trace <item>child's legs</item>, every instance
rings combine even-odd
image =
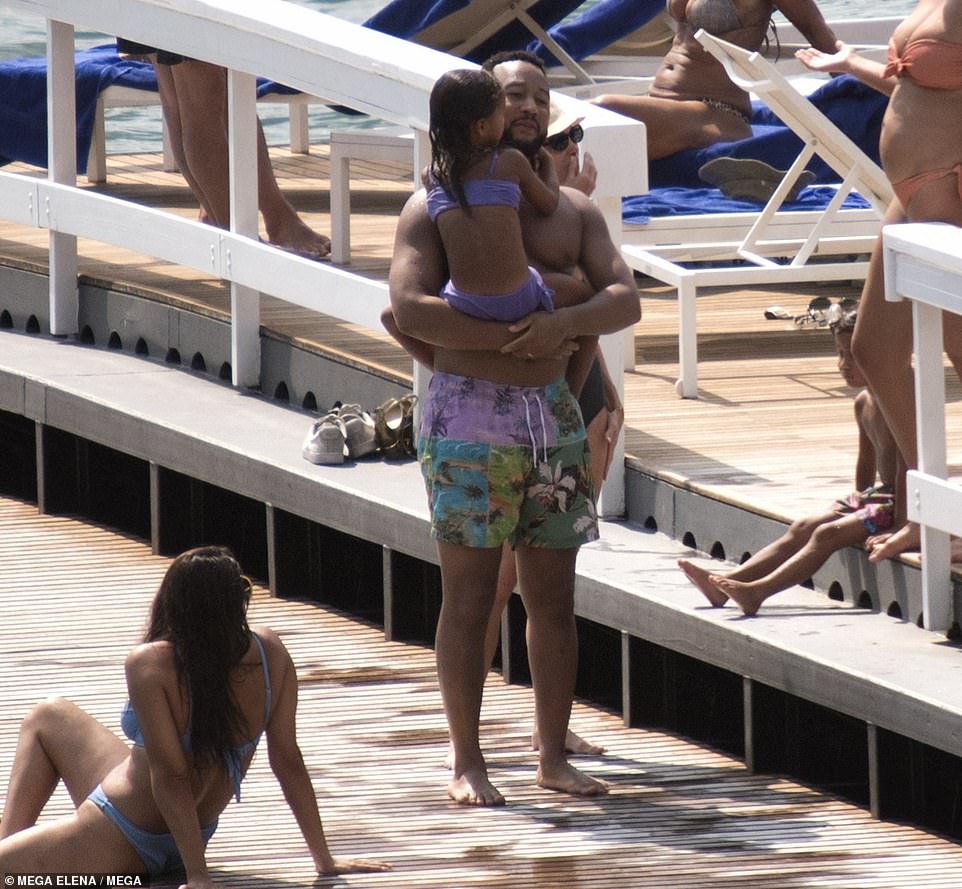
[[[795,521],[781,537],[765,547],[725,576],[732,579],[746,582],[756,580],[764,577],[777,568],[807,545],[818,528],[839,518],[839,513],[830,511],[820,515],[806,517]]]
[[[808,543],[781,565],[764,578],[745,583],[724,584],[723,589],[749,613],[754,613],[749,609],[752,605],[756,609],[766,598],[791,586],[803,582],[812,576],[824,563],[831,554],[845,547],[862,544],[869,535],[859,515],[852,514],[822,525],[815,529]],[[745,602],[739,593],[748,594]]]
[[[555,292],[553,300],[555,306],[561,308],[580,304],[586,301],[593,293],[593,289],[585,282],[568,274],[547,271],[542,273],[542,278],[546,286]]]

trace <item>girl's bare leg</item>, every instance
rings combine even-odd
[[[75,806],[79,806],[115,765],[124,760],[129,753],[128,746],[102,724],[68,700],[54,697],[37,704],[27,715],[22,722],[6,795],[6,801],[0,828],[0,840],[34,825],[58,783],[62,779]]]
[[[802,549],[810,540],[818,527],[839,518],[834,511],[819,515],[796,520],[781,537],[761,550],[732,571],[721,574],[683,559],[678,561],[679,566],[689,579],[706,597],[714,608],[723,606],[730,596],[715,581],[720,577],[740,581],[753,581],[764,577]]]
[[[738,604],[746,615],[753,616],[765,600],[774,594],[806,580],[826,561],[831,554],[845,547],[864,544],[868,533],[859,517],[853,514],[819,526],[815,530],[808,543],[773,572],[757,580],[742,581],[716,575],[712,578],[724,592]]]

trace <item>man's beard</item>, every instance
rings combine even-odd
[[[527,140],[523,141],[514,139],[511,135],[511,127],[506,127],[502,138],[501,145],[503,146],[515,148],[531,159],[536,155],[543,144],[547,134],[541,134],[533,140]]]

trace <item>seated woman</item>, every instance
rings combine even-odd
[[[252,587],[234,558],[222,547],[206,547],[187,551],[172,562],[152,603],[145,640],[126,657],[125,668],[129,698],[120,720],[131,746],[65,698],[38,703],[24,719],[11,771],[0,829],[0,871],[7,873],[104,873],[156,875],[183,867],[189,888],[210,885],[204,851],[231,796],[240,799],[240,786],[262,734],[266,734],[270,762],[320,874],[387,870],[388,865],[356,859],[334,859],[327,845],[311,782],[296,739],[297,678],[289,653],[276,634],[266,627],[249,628],[245,617]],[[61,779],[77,808],[73,815],[37,825],[37,819]]]
[[[896,194],[887,210],[882,224],[939,222],[962,227],[962,6],[953,0],[920,0],[914,10],[897,26],[890,41],[888,65],[860,56],[855,49],[840,42],[830,55],[805,50],[798,54],[802,62],[816,71],[850,74],[890,97],[881,128],[880,151],[883,168]],[[880,236],[874,248],[863,290],[853,342],[854,355],[894,437],[906,469],[915,469],[918,464],[915,413],[911,300],[891,302],[885,299],[882,241]],[[899,472],[896,496],[896,530],[869,538],[870,560],[877,561],[920,548],[920,528],[905,515],[905,472]],[[953,312],[943,312],[943,347],[957,374],[962,380],[962,318]],[[953,561],[962,560],[962,541],[953,540]]]
[[[730,80],[721,64],[703,48],[693,35],[700,29],[751,51],[760,49],[765,41],[773,12],[779,10],[819,51],[834,52],[836,39],[813,0],[668,0],[668,11],[678,25],[674,41],[657,72],[648,95],[603,95],[596,98],[594,103],[645,123],[648,128],[648,159],[655,160],[685,149],[706,147],[717,142],[741,140],[751,135],[749,95]]]

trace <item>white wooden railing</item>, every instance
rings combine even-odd
[[[962,229],[953,226],[932,224],[887,225],[883,230],[886,300],[912,299],[915,365],[916,420],[918,448],[918,469],[908,472],[906,490],[908,517],[922,526],[922,552],[923,619],[926,629],[947,630],[958,616],[954,609],[950,559],[950,534],[962,537],[962,489],[947,482],[945,395],[942,311],[962,314]]]
[[[0,218],[50,231],[50,333],[72,335],[78,327],[77,237],[90,238],[206,272],[231,282],[232,383],[256,388],[260,376],[259,295],[264,294],[377,330],[379,313],[387,300],[386,286],[339,268],[302,259],[257,241],[255,76],[259,75],[415,130],[415,170],[425,161],[428,95],[438,75],[466,62],[281,0],[239,3],[234,0],[3,0],[3,6],[48,20],[48,179],[0,172]],[[231,228],[223,230],[77,187],[75,145],[74,26],[119,35],[228,68]],[[645,127],[595,107],[584,104],[586,146],[595,156],[600,171],[596,196],[614,236],[621,237],[620,196],[647,190]],[[622,445],[601,507],[607,515],[622,512],[624,501]],[[604,337],[605,356],[619,386],[625,361],[623,336]],[[563,106],[577,101],[561,96]]]

